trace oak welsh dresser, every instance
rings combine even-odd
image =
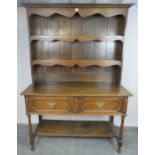
[[[30,61],[31,65],[32,84],[21,93],[25,97],[26,113],[28,120],[29,134],[31,149],[34,150],[34,142],[35,136],[62,136],[85,137],[116,137],[118,144],[118,152],[121,151],[123,140],[123,135],[124,121],[127,111],[127,106],[128,98],[132,94],[120,84],[123,61],[123,47],[128,10],[131,4],[25,4],[27,13],[29,32]],[[101,116],[110,118],[108,121],[70,121],[58,120],[56,121],[44,119],[44,115],[53,116],[78,116],[79,118],[82,116]],[[38,123],[37,128],[33,131],[31,120],[31,115],[38,115]],[[120,126],[117,133],[114,124],[114,116],[120,116],[121,120]]]

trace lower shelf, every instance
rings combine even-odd
[[[69,121],[54,121],[42,120],[38,125],[37,129],[35,134],[41,136],[61,136],[78,137],[115,137],[116,135],[114,130],[114,126],[113,123],[109,122],[87,122]]]

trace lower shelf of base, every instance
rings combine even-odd
[[[44,136],[61,136],[78,137],[115,137],[116,135],[115,130],[114,132],[114,127],[113,123],[109,122],[88,122],[68,121],[54,121],[42,120],[38,125],[35,135]]]

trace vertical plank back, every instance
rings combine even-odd
[[[124,35],[125,22],[125,18],[123,16],[119,15],[111,17],[105,17],[98,14],[86,17],[82,17],[76,13],[73,17],[66,17],[59,14],[53,14],[52,16],[46,17],[38,15],[32,15],[30,18],[30,34],[33,35],[47,36],[58,35],[76,35],[103,36]],[[68,60],[76,59],[91,60],[106,60],[110,59],[122,60],[122,51],[123,43],[120,41],[97,41],[81,42],[77,41],[73,42],[35,40],[31,42],[31,48],[32,56],[33,60],[40,59],[57,59]],[[69,68],[62,66],[46,67],[40,66],[33,66],[33,77],[35,82],[44,81],[79,81],[100,82],[104,82],[119,83],[121,74],[121,68],[115,66],[107,68],[103,68],[95,66],[85,68],[81,68],[76,66],[72,68]]]

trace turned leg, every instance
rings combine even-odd
[[[32,126],[31,119],[31,115],[29,114],[27,115],[28,119],[28,123],[29,133],[29,138],[32,152],[34,149],[34,138]]]
[[[114,123],[113,122],[114,120],[114,116],[110,116],[110,122]]]
[[[121,148],[123,143],[123,136],[124,124],[125,116],[122,116],[121,119],[121,123],[119,131],[118,144],[118,150],[117,150],[119,154],[121,152]]]

